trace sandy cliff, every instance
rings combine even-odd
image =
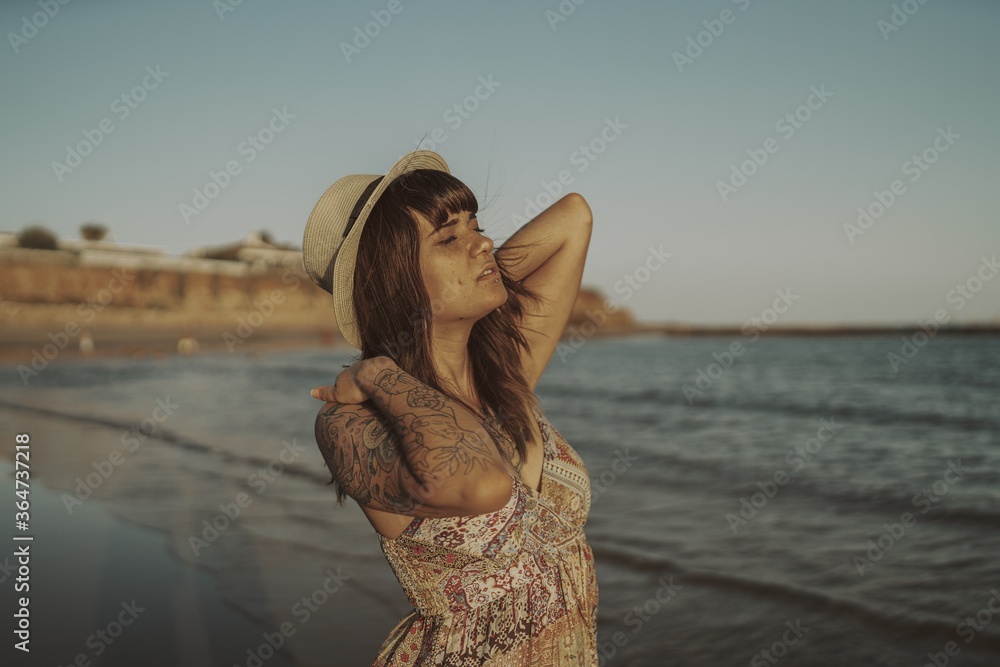
[[[69,347],[78,347],[78,339],[89,334],[97,342],[125,346],[159,341],[166,348],[174,348],[179,337],[191,336],[203,344],[218,344],[237,350],[247,343],[279,339],[313,339],[320,342],[342,341],[336,328],[331,297],[307,279],[300,267],[261,267],[244,262],[158,255],[133,255],[94,249],[74,252],[4,248],[0,252],[0,343],[8,348],[31,349],[67,336]],[[634,321],[625,309],[609,308],[605,297],[590,289],[582,289],[567,329],[590,322],[600,323],[596,335],[629,331]]]

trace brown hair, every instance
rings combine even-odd
[[[460,180],[446,172],[420,168],[400,176],[389,185],[371,211],[362,234],[357,255],[353,295],[363,359],[384,355],[393,359],[400,368],[417,379],[471,408],[442,384],[433,367],[430,350],[430,325],[433,298],[424,289],[419,263],[420,227],[414,211],[430,221],[436,229],[460,212],[479,213],[479,204],[473,192]],[[504,433],[512,439],[522,460],[526,457],[527,442],[532,436],[532,408],[539,405],[523,374],[519,361],[521,351],[529,347],[519,327],[525,311],[524,299],[539,303],[541,296],[513,279],[499,259],[496,264],[509,297],[503,305],[478,320],[472,327],[468,349],[475,390],[487,410],[492,411]],[[335,480],[338,502],[342,502],[345,492]],[[503,251],[524,249],[526,245],[505,245]],[[522,261],[525,254],[512,261]]]

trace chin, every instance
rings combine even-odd
[[[496,298],[491,299],[486,305],[485,303],[483,309],[478,316],[480,318],[490,314],[505,304],[508,299],[509,295],[506,289],[504,287],[502,294],[498,294]]]
[[[502,297],[497,298],[497,303],[495,309],[505,304],[509,297],[509,294],[505,287],[501,283],[502,291]]]

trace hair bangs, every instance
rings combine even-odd
[[[474,214],[478,213],[479,206],[477,198],[468,186],[452,175],[438,170],[419,169],[399,177],[406,182],[399,184],[405,193],[402,198],[407,207],[415,211],[432,223],[435,228],[439,228],[453,216],[465,211]]]

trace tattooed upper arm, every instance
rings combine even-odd
[[[422,488],[404,454],[404,450],[386,418],[368,401],[360,404],[328,403],[321,408],[315,423],[316,441],[331,473],[346,494],[363,506],[391,513],[422,517],[461,516],[499,509],[513,492],[510,477],[501,471],[491,478],[477,478],[473,485],[475,492],[471,497],[448,488],[436,495],[422,496],[409,490]],[[464,440],[449,429],[444,429],[456,443],[428,451],[435,466],[452,474],[470,474],[486,467],[483,462],[465,451]]]
[[[410,514],[417,504],[404,490],[403,475],[410,475],[400,449],[383,419],[376,409],[366,404],[348,404],[326,403],[317,415],[315,430],[317,444],[332,475],[348,495],[362,505],[389,512]]]

